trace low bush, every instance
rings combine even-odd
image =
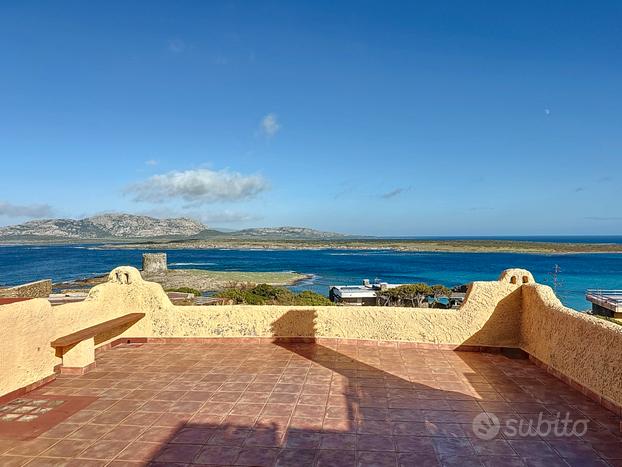
[[[334,304],[328,298],[320,294],[310,291],[304,291],[299,293],[295,293],[284,287],[277,287],[266,284],[260,284],[253,287],[234,287],[225,289],[215,294],[215,297],[227,299],[234,304],[263,305],[288,305],[311,306],[329,306]]]
[[[187,293],[192,294],[196,296],[201,296],[202,292],[196,289],[188,287],[178,287],[180,288],[176,288],[166,289],[166,292],[174,292]]]
[[[315,292],[309,291],[304,291],[297,294],[295,298],[296,305],[309,306],[330,306],[335,305],[328,298],[322,295]]]

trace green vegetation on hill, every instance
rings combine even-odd
[[[315,292],[305,291],[299,293],[295,293],[283,287],[277,287],[266,284],[260,284],[253,287],[240,287],[228,288],[217,293],[216,297],[230,300],[235,304],[262,305],[284,305],[307,306],[329,306],[334,304],[328,298]]]

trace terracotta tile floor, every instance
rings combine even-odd
[[[420,466],[449,465],[622,466],[622,441],[618,418],[527,361],[507,358],[501,355],[377,347],[338,346],[333,349],[313,344],[288,345],[216,344],[187,344],[175,345],[120,346],[99,356],[95,370],[81,377],[63,377],[21,399],[45,400],[46,395],[95,396],[99,399],[31,441],[0,440],[0,465],[56,466],[221,465],[287,466]],[[574,421],[585,420],[583,436],[557,436],[544,430],[519,433],[507,429],[515,422],[528,427],[529,421],[558,422],[558,412]],[[472,422],[478,414],[486,422],[498,420],[499,433],[482,440]]]

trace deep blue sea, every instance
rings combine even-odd
[[[359,284],[365,278],[372,280],[378,278],[391,283],[421,282],[438,283],[453,286],[476,280],[494,280],[505,268],[520,267],[530,270],[540,283],[552,284],[552,271],[556,264],[560,267],[558,295],[565,304],[578,310],[587,310],[589,306],[584,297],[587,288],[622,289],[622,254],[591,254],[545,255],[497,253],[424,253],[387,251],[299,250],[178,250],[166,250],[170,268],[189,268],[231,271],[294,271],[313,275],[313,279],[298,285],[294,289],[308,289],[327,294],[329,285]],[[140,267],[143,250],[109,250],[87,245],[65,245],[61,246],[0,246],[0,285],[12,285],[45,278],[58,282],[104,274],[120,264]],[[622,237],[594,237],[591,241],[622,243]],[[578,241],[587,237],[553,237],[558,241]]]

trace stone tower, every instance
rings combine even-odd
[[[142,268],[143,272],[150,273],[158,273],[167,271],[167,257],[166,253],[144,253],[142,256]]]

